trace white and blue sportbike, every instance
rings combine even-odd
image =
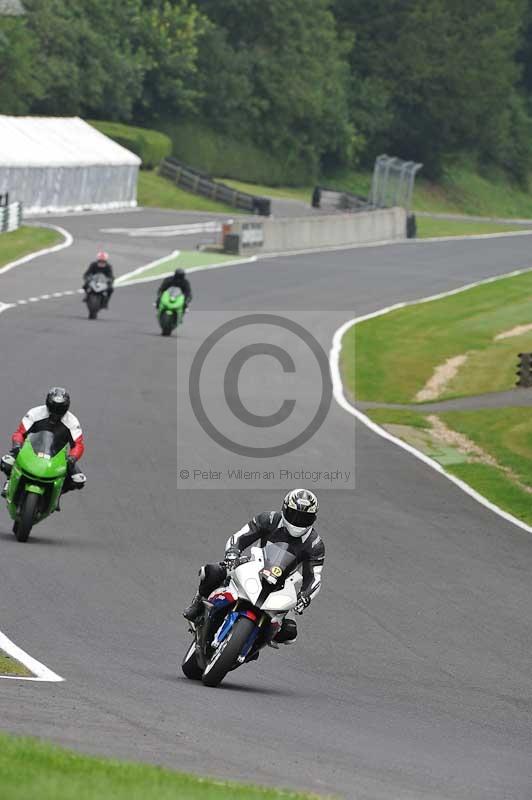
[[[215,590],[204,602],[204,612],[196,621],[189,624],[194,639],[182,663],[182,669],[187,678],[203,681],[205,686],[217,687],[229,672],[246,663],[257,659],[261,649],[267,645],[277,648],[274,637],[280,631],[285,615],[296,607],[302,578],[296,557],[288,550],[289,544],[268,542],[264,548],[251,547],[251,555],[239,558],[229,575],[228,584]]]

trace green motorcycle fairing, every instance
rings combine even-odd
[[[26,493],[40,494],[41,498],[35,522],[39,522],[55,510],[67,473],[67,465],[68,445],[58,441],[50,431],[42,431],[28,434],[23,446],[19,452],[12,469],[7,488],[7,504],[9,513],[12,519],[16,521],[20,513]]]
[[[159,322],[162,323],[163,316],[170,316],[174,317],[175,327],[181,323],[184,313],[185,301],[185,297],[182,291],[177,287],[171,287],[164,291],[159,301],[158,312]]]

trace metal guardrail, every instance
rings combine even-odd
[[[344,191],[340,191],[320,186],[316,186],[313,190],[311,204],[314,208],[333,208],[338,210],[357,211],[364,211],[371,210],[373,207],[367,198]]]
[[[175,158],[166,158],[161,161],[159,168],[159,174],[172,180],[179,186],[189,191],[227,204],[235,208],[245,210],[251,213],[266,216],[271,215],[271,202],[269,198],[257,196],[236,190],[224,184],[214,181],[211,176],[184,165]]]

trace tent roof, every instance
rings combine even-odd
[[[104,135],[78,117],[69,118],[53,117],[13,117],[0,115],[0,167],[20,166],[31,167],[115,165],[138,165],[142,162],[137,156]]]

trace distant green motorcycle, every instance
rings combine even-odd
[[[158,318],[161,329],[162,336],[170,336],[173,330],[179,326],[182,322],[185,310],[185,297],[180,288],[174,286],[164,291],[161,296],[157,310]]]
[[[54,436],[51,431],[39,431],[28,435],[15,459],[12,455],[4,456],[1,463],[2,471],[9,475],[6,498],[8,511],[14,522],[13,531],[18,542],[26,542],[33,526],[43,520],[56,510],[67,474],[68,444]]]

